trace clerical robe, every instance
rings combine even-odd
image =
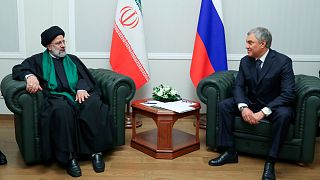
[[[67,162],[69,153],[88,154],[100,152],[111,148],[113,143],[112,139],[114,132],[114,128],[113,121],[110,109],[108,105],[103,103],[100,98],[100,90],[95,84],[94,80],[90,73],[83,63],[76,56],[68,54],[71,59],[77,68],[78,76],[78,81],[75,90],[85,90],[91,95],[81,104],[71,100],[65,96],[57,94],[51,94],[48,87],[48,83],[43,77],[42,57],[43,53],[39,53],[28,58],[20,64],[13,67],[12,71],[13,79],[18,80],[25,80],[26,74],[32,74],[37,77],[43,90],[44,99],[41,105],[41,110],[38,117],[40,121],[39,128],[41,135],[40,139],[42,156],[44,161],[55,158],[62,162]],[[71,92],[62,62],[63,58],[58,59],[52,58],[54,63],[57,85],[56,92]]]

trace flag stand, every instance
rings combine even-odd
[[[130,102],[128,102],[126,106],[127,108],[126,107],[125,122],[125,128],[127,129],[131,129],[132,127],[132,115],[130,111]],[[136,121],[136,127],[141,127],[142,125],[142,121],[138,119]]]

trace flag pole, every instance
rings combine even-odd
[[[131,129],[133,125],[132,122],[132,115],[130,109],[130,103],[129,101],[126,105],[126,109],[125,120],[125,128],[127,129]],[[138,119],[136,119],[136,126],[137,128],[142,126],[142,121]]]
[[[202,129],[206,129],[207,123],[207,119],[205,114],[201,114],[200,117],[199,128]],[[194,127],[196,127],[196,121],[195,119],[193,123]]]

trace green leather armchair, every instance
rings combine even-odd
[[[15,134],[17,143],[19,147],[19,149],[26,164],[32,164],[41,161],[40,143],[39,145],[41,136],[38,129],[39,123],[38,117],[40,105],[43,98],[41,91],[35,94],[30,94],[26,92],[26,83],[23,81],[17,81],[12,79],[12,75],[8,74],[1,82],[1,91],[8,109],[14,113]],[[114,146],[117,146],[125,144],[125,109],[126,103],[130,101],[134,96],[135,92],[135,85],[132,79],[128,77],[106,69],[89,69],[95,80],[101,89],[103,102],[109,104],[113,113],[116,129],[117,129],[114,141]]]
[[[296,113],[296,118],[294,123],[290,125],[287,137],[280,151],[279,156],[280,159],[285,159],[300,162],[298,163],[307,164],[313,162],[314,157],[317,123],[317,117],[320,111],[320,79],[316,77],[304,75],[295,75],[296,91],[297,90],[295,107]],[[211,75],[200,82],[197,88],[197,95],[202,102],[207,105],[207,116],[206,139],[206,145],[214,149],[217,149],[217,140],[219,125],[219,115],[217,106],[218,102],[232,95],[233,85],[237,72],[238,71],[231,71],[218,72]],[[265,156],[268,152],[271,135],[271,126],[268,121],[264,120],[254,127],[243,121],[240,117],[235,117],[235,124],[234,134],[236,149],[240,152]]]

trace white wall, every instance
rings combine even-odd
[[[34,0],[30,1],[18,0],[0,0],[0,34],[2,35],[0,43],[0,79],[11,72],[11,68],[27,57],[44,50],[40,43],[40,35],[43,30],[53,25],[58,25],[65,30],[68,43],[68,52],[78,55],[89,68],[105,68],[110,69],[109,60],[109,55],[116,1],[104,0]],[[318,43],[320,39],[318,32],[320,28],[320,10],[320,1],[316,0],[303,1],[299,0],[271,0],[267,1],[257,0],[222,0],[226,37],[229,69],[237,69],[241,57],[245,55],[245,37],[248,30],[257,26],[264,26],[270,29],[273,35],[273,41],[272,48],[284,53],[293,59],[294,74],[305,74],[317,76],[320,68],[320,47]],[[152,88],[162,83],[173,86],[185,98],[199,101],[189,77],[189,71],[201,0],[142,0],[142,7],[144,19],[146,41],[151,77],[150,82],[136,92],[135,99],[151,96]],[[6,108],[2,98],[0,98],[0,114],[10,113]],[[207,109],[203,105],[202,113]]]

